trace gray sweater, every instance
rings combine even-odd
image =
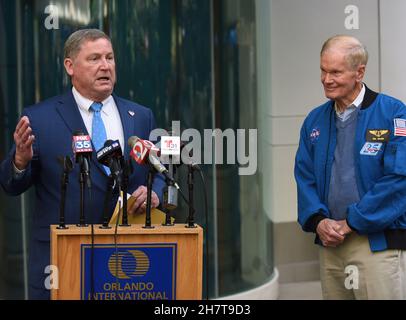
[[[329,189],[328,200],[328,207],[330,211],[332,220],[341,220],[346,219],[348,206],[359,201],[359,194],[356,182],[354,162],[354,145],[359,107],[355,109],[346,121],[341,121],[336,115],[337,143],[334,155],[334,159]]]

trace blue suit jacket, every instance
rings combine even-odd
[[[23,113],[30,119],[31,127],[35,136],[34,149],[34,157],[23,176],[17,180],[13,178],[13,166],[12,162],[15,152],[15,145],[0,166],[0,182],[7,194],[18,196],[34,185],[36,199],[32,222],[29,261],[29,275],[30,299],[49,299],[49,291],[45,290],[44,284],[47,274],[43,274],[45,267],[50,264],[50,224],[59,224],[59,214],[62,166],[56,158],[68,155],[73,157],[72,146],[72,136],[74,131],[80,130],[85,133],[88,133],[71,91],[63,95],[51,98],[36,105],[26,108]],[[131,136],[137,136],[148,141],[150,132],[155,128],[155,121],[151,110],[113,95],[114,99],[119,111],[123,128],[125,141]],[[92,203],[90,203],[87,190],[85,194],[85,214],[87,223],[103,223],[103,203],[107,185],[107,176],[102,166],[97,161],[96,152],[93,151],[90,167],[90,172],[92,183]],[[69,177],[65,214],[67,224],[75,224],[79,222],[80,206],[79,208],[80,191],[78,179],[80,166],[76,165]],[[148,168],[134,163],[134,171],[130,178],[129,185],[129,192],[133,193],[139,186],[146,185]],[[162,202],[162,190],[165,182],[161,175],[155,175],[153,188]],[[110,212],[112,213],[119,194],[115,194],[110,205]],[[125,144],[124,157],[129,158],[129,147]]]

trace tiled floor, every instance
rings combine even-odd
[[[314,282],[305,282],[289,283],[285,283],[279,284],[279,300],[322,300],[321,285],[319,280]]]

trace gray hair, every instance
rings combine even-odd
[[[71,34],[65,43],[64,48],[64,59],[68,58],[72,59],[76,57],[80,50],[82,44],[87,41],[94,41],[102,38],[107,40],[111,43],[111,39],[102,31],[98,29],[81,29]]]
[[[352,69],[356,69],[359,65],[367,65],[368,59],[368,53],[366,47],[356,38],[351,36],[343,35],[337,35],[328,39],[323,45],[321,52],[321,56],[327,51],[333,48],[336,49],[340,49],[345,51],[347,61]]]

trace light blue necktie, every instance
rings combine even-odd
[[[91,106],[90,108],[93,112],[92,129],[92,141],[94,146],[96,150],[96,152],[103,148],[104,144],[107,139],[106,129],[105,128],[101,115],[101,110],[103,106],[103,104],[98,102],[94,102]],[[110,173],[110,171],[108,167],[104,166],[104,168],[108,176]]]

